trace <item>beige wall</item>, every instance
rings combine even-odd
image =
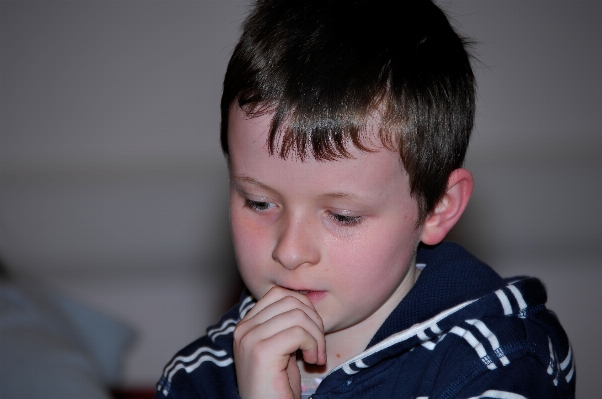
[[[0,9],[0,252],[14,272],[34,276],[122,319],[139,329],[139,341],[128,359],[123,383],[130,385],[152,385],[171,356],[215,321],[237,289],[227,223],[227,177],[218,142],[220,85],[225,66],[245,11],[245,1],[153,2],[2,2]],[[474,196],[462,222],[452,235],[505,276],[524,274],[541,276],[549,289],[550,307],[556,311],[571,336],[577,361],[579,398],[594,398],[597,360],[602,354],[594,333],[600,329],[602,268],[602,213],[598,205],[602,192],[602,77],[602,2],[563,2],[455,1],[442,2],[465,32],[477,40],[479,94],[477,124],[467,163],[477,179]]]

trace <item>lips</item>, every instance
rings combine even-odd
[[[325,297],[327,294],[327,292],[325,291],[310,291],[305,294],[304,295],[313,303],[314,303]]]
[[[327,291],[321,291],[301,290],[293,290],[300,293],[304,295],[313,303],[317,302],[318,301],[327,295]]]
[[[327,295],[327,291],[316,291],[312,290],[296,289],[286,287],[282,287],[293,291],[294,291],[306,296],[312,303],[314,303],[325,297]]]

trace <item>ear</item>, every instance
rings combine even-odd
[[[466,169],[460,168],[455,170],[450,174],[445,194],[436,207],[436,208],[426,219],[423,225],[421,237],[421,241],[428,245],[435,245],[442,241],[446,235],[456,223],[463,213],[469,201],[474,185],[474,180],[472,174]]]

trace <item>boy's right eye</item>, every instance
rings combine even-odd
[[[276,205],[274,204],[269,202],[261,201],[254,201],[247,198],[245,200],[245,206],[253,210],[258,211],[265,211],[274,207]]]

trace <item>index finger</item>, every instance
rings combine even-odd
[[[277,302],[286,297],[293,297],[299,301],[309,309],[308,316],[312,317],[310,313],[315,313],[318,319],[314,321],[323,329],[323,323],[312,302],[304,295],[296,291],[291,290],[278,286],[274,286],[260,299],[258,301],[253,308],[248,311],[242,321],[246,321],[252,318],[267,307]]]

